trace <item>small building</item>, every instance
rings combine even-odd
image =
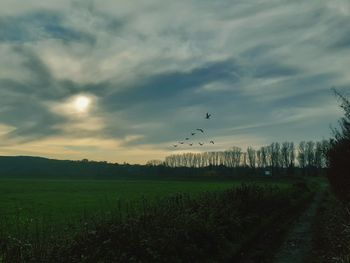
[[[264,173],[265,176],[270,176],[271,175],[271,171],[267,170],[265,170]]]

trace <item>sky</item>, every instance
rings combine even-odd
[[[0,0],[0,155],[30,155],[61,159],[87,159],[114,162],[144,163],[151,159],[162,159],[167,155],[189,151],[195,152],[225,150],[235,145],[244,148],[250,145],[256,148],[277,141],[323,140],[331,136],[330,125],[335,126],[342,113],[331,91],[332,86],[348,95],[350,90],[350,2],[346,0],[293,1],[273,0],[179,0],[175,1],[161,0],[94,0]],[[172,146],[188,136],[193,145]],[[190,135],[196,128],[203,128],[206,133]],[[211,119],[204,119],[207,112],[211,113]],[[211,139],[216,144],[208,144]],[[205,142],[202,147],[197,142]]]

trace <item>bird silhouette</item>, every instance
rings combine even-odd
[[[210,143],[214,144],[214,141],[211,140]]]
[[[201,132],[202,133],[204,133],[204,131],[205,130],[201,129],[197,128],[199,129],[195,129]]]
[[[184,144],[184,142],[179,142],[179,144]]]
[[[197,133],[192,132],[191,135],[193,136]]]
[[[199,142],[199,145],[202,146],[203,146],[204,143]]]
[[[192,146],[193,144],[194,143],[190,143],[189,146]]]
[[[177,147],[179,145],[174,145],[172,146]]]
[[[185,140],[189,140],[189,138],[185,138]]]
[[[206,117],[206,119],[210,119],[211,116],[212,115],[207,112],[206,115],[205,119]]]

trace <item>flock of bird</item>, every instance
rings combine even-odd
[[[184,145],[188,143],[189,146],[193,146],[194,144],[194,143],[190,141],[190,137],[186,137],[183,141],[180,141],[172,146],[176,148],[180,145]],[[196,129],[190,133],[192,138],[193,137],[197,135],[195,134],[203,134],[205,133],[204,129],[200,128],[198,128]],[[211,114],[207,113],[206,112],[205,119],[209,120],[211,118]],[[204,142],[198,142],[199,145],[202,146],[204,145]],[[214,144],[214,141],[212,140],[208,143],[210,144]]]

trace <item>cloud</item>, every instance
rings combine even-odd
[[[76,41],[81,41],[93,43],[95,38],[92,35],[74,30],[63,25],[64,18],[61,14],[54,12],[37,11],[32,13],[27,14],[14,17],[13,16],[0,18],[0,41],[5,42],[23,43],[27,42],[38,41],[42,39],[57,39],[65,42]]]
[[[87,151],[89,157],[107,156],[102,151],[113,152],[106,142],[111,142],[120,159],[127,160],[158,157],[173,151],[169,145],[182,139],[192,130],[199,127],[206,128],[208,137],[198,139],[214,138],[217,142],[212,149],[221,149],[235,144],[242,145],[248,140],[257,145],[274,140],[320,139],[329,135],[329,124],[334,123],[341,114],[329,88],[335,86],[345,91],[350,85],[350,78],[348,73],[350,49],[347,25],[349,21],[350,3],[345,0],[311,2],[266,0],[260,1],[166,1],[157,0],[128,2],[107,0],[98,1],[38,1],[3,0],[0,5],[0,126],[2,144],[7,144],[6,153],[20,151],[18,144],[37,145],[35,152],[53,155],[56,150],[78,159]],[[88,94],[95,98],[94,109],[82,119],[76,118],[65,107],[66,103],[80,94]],[[44,151],[51,139],[58,143],[50,152]],[[209,121],[204,119],[205,112],[212,112],[213,118]]]
[[[119,107],[123,106],[132,107],[132,104],[147,103],[156,103],[154,99],[161,98],[172,100],[181,99],[185,95],[190,95],[191,90],[193,90],[201,86],[215,81],[222,80],[230,81],[232,83],[237,83],[239,80],[238,71],[240,70],[239,66],[233,60],[228,60],[211,63],[191,70],[187,72],[179,71],[159,74],[140,80],[140,83],[109,95],[107,102],[107,105],[111,107]]]

